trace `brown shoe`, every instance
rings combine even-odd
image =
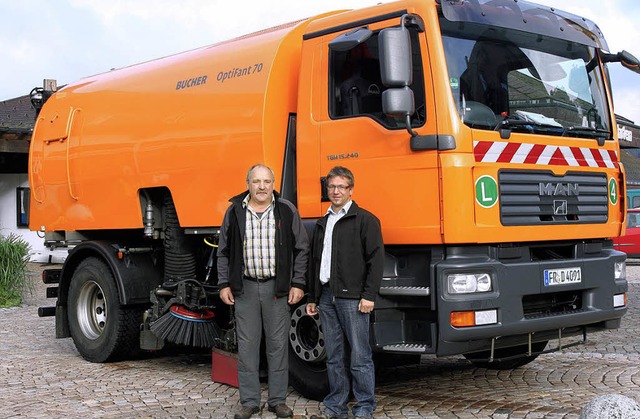
[[[244,406],[240,408],[239,412],[234,415],[234,419],[250,419],[253,414],[259,413],[260,409],[256,406]]]
[[[293,416],[293,411],[286,404],[282,403],[275,406],[269,406],[268,409],[269,412],[275,413],[278,418],[288,418]]]

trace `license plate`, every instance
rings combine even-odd
[[[569,267],[571,268],[549,269],[544,271],[544,286],[550,286],[567,284],[580,283],[581,281],[581,267]]]

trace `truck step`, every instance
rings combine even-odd
[[[401,352],[405,353],[408,352],[419,353],[423,353],[427,351],[428,346],[423,344],[396,344],[394,345],[387,345],[383,346],[383,351],[392,352]]]
[[[62,270],[63,269],[46,269],[42,271],[42,277],[43,283],[48,284],[56,284],[60,282],[60,277]]]
[[[41,317],[46,317],[55,316],[56,308],[55,306],[49,306],[47,307],[39,307],[38,310],[38,316]]]
[[[382,286],[379,290],[379,295],[405,296],[430,296],[430,287],[404,286],[387,286],[389,287]]]
[[[46,290],[46,297],[49,298],[57,298],[58,296],[58,291],[59,287],[55,286],[57,287],[48,287]]]

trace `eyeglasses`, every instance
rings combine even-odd
[[[346,185],[327,185],[327,189],[330,191],[339,190],[337,191],[343,192],[350,188],[352,186]]]

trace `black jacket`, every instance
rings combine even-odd
[[[375,301],[380,287],[383,273],[384,255],[384,248],[379,220],[371,213],[360,207],[353,201],[347,214],[337,221],[333,229],[330,285],[333,295],[339,298],[364,299]],[[317,302],[320,296],[322,288],[319,277],[325,230],[328,218],[328,213],[316,223],[312,240],[309,273],[309,302]]]
[[[274,191],[275,200],[274,215],[276,226],[276,296],[281,297],[287,295],[292,286],[305,290],[308,255],[308,237],[297,210],[292,203],[282,198]],[[230,199],[231,205],[225,214],[221,228],[219,240],[217,267],[218,271],[218,284],[220,288],[230,287],[234,294],[241,294],[244,286],[242,281],[244,269],[243,245],[245,234],[246,210],[242,205],[243,198],[250,192],[246,191]]]

